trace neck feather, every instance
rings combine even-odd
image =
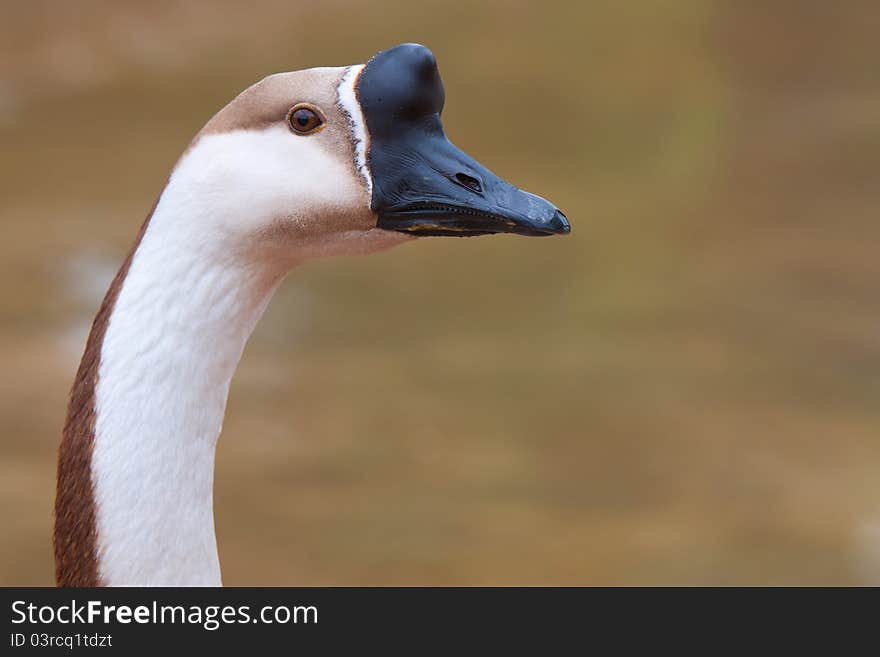
[[[198,234],[200,208],[172,178],[106,300],[90,337],[93,364],[87,368],[85,357],[75,384],[61,454],[82,467],[72,469],[65,484],[79,495],[91,495],[91,505],[62,498],[62,474],[59,466],[59,498],[56,509],[56,561],[60,583],[83,585],[221,585],[214,527],[212,497],[215,446],[220,433],[230,382],[246,342],[284,272],[229,251]],[[95,567],[67,563],[67,570],[82,571],[79,581],[63,574],[66,549],[69,561],[90,551]],[[78,409],[87,416],[85,422],[71,422]],[[94,542],[76,551],[72,544]]]

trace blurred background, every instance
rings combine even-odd
[[[573,222],[569,238],[535,240],[511,237],[426,240],[371,257],[313,262],[288,277],[252,338],[233,384],[217,465],[215,507],[224,582],[231,585],[712,584],[848,584],[880,582],[880,50],[877,2],[654,0],[646,2],[238,2],[0,1],[0,527],[0,584],[52,584],[51,530],[56,452],[69,388],[96,308],[176,158],[207,119],[242,89],[270,72],[365,62],[375,51],[408,40],[433,48],[448,92],[444,121],[451,139],[506,179],[555,201]]]

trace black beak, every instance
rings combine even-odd
[[[378,215],[377,227],[425,236],[465,236],[498,233],[512,233],[530,236],[543,236],[570,233],[570,225],[561,211],[546,200],[517,188],[497,176],[455,146],[446,138],[440,118],[445,94],[433,54],[426,48],[417,44],[404,44],[378,54],[366,65],[357,82],[357,93],[369,133],[368,164],[373,181],[372,208]]]

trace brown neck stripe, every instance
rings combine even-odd
[[[142,226],[134,244],[112,282],[95,317],[70,394],[68,409],[59,450],[55,512],[54,547],[56,583],[62,587],[91,587],[102,586],[98,566],[96,508],[92,475],[92,457],[94,444],[96,415],[95,398],[102,346],[110,317],[134,256],[158,203],[157,199]]]

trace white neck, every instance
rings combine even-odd
[[[160,200],[133,259],[114,308],[103,343],[96,394],[95,439],[92,468],[97,514],[98,562],[101,579],[106,585],[221,585],[221,578],[214,530],[212,496],[215,448],[221,429],[230,381],[248,338],[287,267],[274,269],[262,263],[251,264],[238,253],[225,252],[220,242],[197,234],[208,222],[200,220],[199,213],[218,211],[195,203],[187,192],[187,181],[173,176]]]

